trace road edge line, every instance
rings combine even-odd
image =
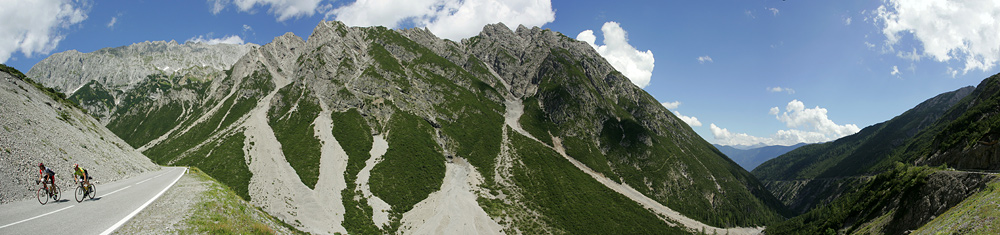
[[[59,212],[60,211],[68,209],[75,206],[76,205],[70,205],[70,206],[60,209],[50,212],[40,215],[26,219],[6,225],[0,226],[0,229],[15,225],[21,223],[32,220],[48,215]]]
[[[122,226],[132,218],[135,216],[154,201],[164,194],[168,190],[185,174],[182,173],[169,185],[160,192],[155,196],[131,213],[108,229],[101,233],[101,235],[106,235],[110,234]]]

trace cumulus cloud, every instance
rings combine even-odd
[[[55,49],[61,40],[65,37],[62,31],[85,20],[90,7],[85,4],[68,0],[33,0],[31,1],[4,1],[3,6],[0,10],[0,21],[5,22],[0,24],[0,63],[4,63],[16,52],[20,52],[27,57],[32,57],[35,53],[46,54]]]
[[[940,62],[946,62],[952,60],[964,61],[963,73],[977,69],[985,71],[990,69],[1000,61],[1000,27],[997,22],[1000,17],[1000,1],[977,0],[951,1],[939,1],[887,0],[885,4],[880,6],[875,12],[875,18],[882,28],[882,32],[889,46],[899,43],[901,38],[908,35],[912,37],[922,45],[922,56],[930,57]]]
[[[638,50],[628,43],[627,32],[616,22],[607,22],[602,26],[602,30],[604,39],[604,45],[595,45],[596,37],[592,30],[585,30],[577,35],[577,40],[583,41],[589,44],[617,70],[621,72],[640,88],[644,88],[649,85],[652,72],[654,68],[654,58],[653,54],[650,50],[642,51]]]
[[[237,35],[233,35],[220,38],[212,38],[201,35],[203,36],[192,37],[185,42],[201,43],[212,44],[210,45],[219,44],[244,44],[244,40]]]
[[[680,104],[681,106],[681,102],[677,101],[673,101],[675,102],[665,102],[661,103],[665,108],[670,109],[675,109],[679,107]]]
[[[320,7],[321,0],[208,0],[211,3],[210,10],[214,15],[219,13],[232,3],[239,11],[244,12],[255,13],[255,6],[268,7],[268,13],[275,15],[278,21],[284,21],[288,19],[314,15]]]
[[[789,94],[795,94],[795,90],[791,88],[787,88],[778,86],[779,87],[767,87],[766,90],[773,93],[783,92],[787,92]]]
[[[898,67],[894,65],[892,68],[892,72],[891,70],[890,75],[894,75],[898,76],[900,72],[899,73]]]
[[[759,137],[741,133],[734,133],[725,128],[718,127],[714,123],[710,124],[710,128],[718,144],[725,145],[793,145],[799,143],[814,143],[830,141],[859,132],[860,128],[854,124],[839,125],[829,119],[827,109],[817,106],[813,108],[807,108],[802,101],[794,100],[786,105],[784,113],[777,107],[772,107],[769,111],[769,115],[774,115],[776,119],[784,123],[788,129],[780,130],[768,137]]]
[[[486,24],[502,22],[513,30],[519,25],[524,25],[528,27],[541,26],[555,20],[555,13],[552,8],[550,0],[358,0],[350,4],[345,5],[327,12],[326,17],[335,19],[351,26],[370,26],[379,25],[392,28],[396,28],[403,24],[411,24],[417,27],[425,27],[439,37],[457,41],[461,39],[477,35]]]
[[[852,21],[852,18],[850,17],[846,17],[844,21],[846,26],[847,24],[848,26],[851,25]]]
[[[700,62],[698,63],[704,64],[706,62],[714,62],[712,58],[710,56],[706,55],[705,56],[701,56],[696,59]]]
[[[685,116],[681,114],[677,111],[673,111],[674,114],[679,118],[690,126],[694,127],[698,127],[702,126],[702,123],[695,117],[689,116]]]

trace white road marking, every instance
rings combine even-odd
[[[100,234],[102,235],[106,235],[110,234],[123,225],[129,220],[135,216],[141,211],[161,196],[179,180],[184,174],[180,174],[171,184],[166,187],[160,192],[134,211],[118,222]]]
[[[157,177],[153,177],[136,183],[133,185],[137,185],[148,181],[154,178],[155,178]]]
[[[67,209],[75,206],[76,205],[73,205],[60,209],[47,213],[30,218],[26,219],[16,222],[2,226],[0,226],[0,229],[14,225],[42,217],[48,215]]]
[[[109,193],[107,193],[101,196],[103,197],[108,196],[110,195],[118,192],[128,188],[132,186],[127,186],[125,187],[124,187],[120,189],[113,191]]]

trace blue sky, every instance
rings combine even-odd
[[[459,38],[474,34],[487,22],[502,21],[509,25],[525,24],[549,28],[572,37],[591,29],[595,47],[606,46],[606,58],[624,58],[623,66],[632,65],[649,74],[645,90],[686,118],[697,118],[698,123],[688,122],[708,142],[727,144],[788,144],[831,140],[870,125],[890,119],[932,96],[977,83],[996,72],[1000,48],[1000,26],[986,18],[1000,19],[1000,4],[989,0],[954,1],[935,5],[922,0],[848,1],[636,1],[494,0],[328,1],[324,0],[96,1],[57,0],[13,1],[1,0],[10,8],[0,9],[0,19],[26,23],[0,26],[0,51],[0,61],[25,71],[49,54],[69,50],[89,52],[106,47],[116,47],[144,41],[175,41],[227,39],[231,42],[264,44],[288,31],[306,38],[321,19],[342,20],[351,25],[385,25],[391,27],[427,27],[440,37]],[[603,27],[609,22],[617,23],[606,28],[627,31],[627,44],[604,41]],[[644,52],[652,54],[653,61],[640,59]]]

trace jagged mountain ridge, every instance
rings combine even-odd
[[[127,108],[118,109],[117,104],[138,102],[125,100],[135,95],[134,88],[149,80],[151,76],[156,77],[189,77],[193,79],[210,79],[219,78],[222,71],[229,68],[248,51],[259,45],[251,44],[240,45],[230,44],[211,44],[192,42],[179,44],[175,41],[147,41],[130,45],[113,48],[106,48],[87,53],[71,50],[54,54],[40,61],[29,70],[27,75],[37,80],[47,87],[51,87],[70,95],[71,99],[85,107],[91,114],[107,124],[113,112],[126,112]],[[141,94],[153,99],[159,98],[154,94]]]
[[[221,79],[186,79],[171,77],[145,80],[133,89],[161,95],[155,102],[124,103],[139,112],[113,113],[108,127],[127,137],[156,163],[198,166],[272,214],[304,230],[317,233],[419,231],[435,223],[451,228],[458,222],[427,219],[424,211],[447,207],[438,195],[466,195],[459,202],[479,205],[464,214],[487,227],[510,233],[630,231],[641,233],[680,231],[676,227],[698,228],[756,226],[780,220],[781,205],[750,174],[732,162],[608,64],[590,46],[553,31],[520,27],[515,32],[500,24],[486,26],[481,35],[458,42],[443,40],[423,29],[391,30],[379,27],[348,27],[339,22],[321,22],[307,41],[289,33],[245,54]],[[655,213],[634,202],[643,198],[669,209]],[[672,209],[694,220],[661,219]]]

